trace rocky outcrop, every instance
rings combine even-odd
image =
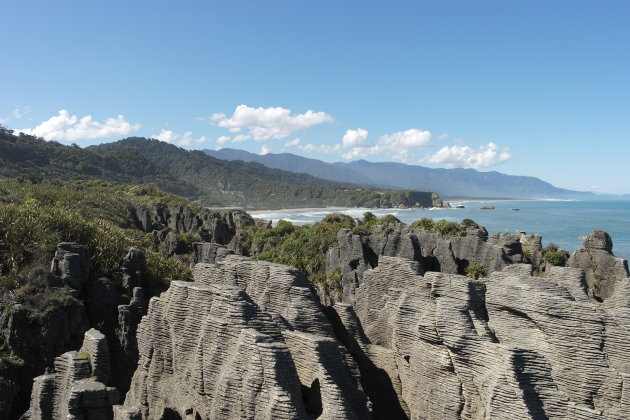
[[[610,307],[603,307],[589,295],[583,272],[575,269],[554,267],[546,279],[523,275],[522,270],[510,269],[494,273],[486,280],[473,280],[464,276],[430,272],[421,277],[419,263],[398,258],[382,257],[378,267],[364,272],[363,281],[356,291],[356,320],[350,320],[346,329],[361,353],[369,355],[373,370],[388,372],[400,405],[409,418],[436,419],[488,418],[497,419],[528,418],[601,418],[622,419],[630,408],[625,390],[629,381],[628,344],[621,337],[627,337],[628,309],[630,286],[626,281]],[[335,304],[336,313],[348,313],[348,306]]]
[[[105,386],[109,378],[109,358],[107,342],[105,336],[96,330],[92,329],[85,333],[85,337],[81,350],[65,353],[55,359],[54,372],[35,378],[32,392],[30,408],[21,419],[28,420],[54,420],[58,419],[79,420],[85,419],[106,420],[113,418],[112,406],[118,402],[119,396],[117,389]]]
[[[27,297],[23,303],[18,303],[14,300],[2,302],[3,310],[0,314],[0,342],[11,357],[4,360],[16,363],[0,362],[0,382],[8,385],[0,397],[0,418],[16,418],[26,410],[34,378],[54,366],[58,356],[81,345],[85,332],[92,326],[97,326],[106,337],[109,344],[108,352],[112,357],[100,366],[110,372],[100,382],[115,384],[123,393],[128,390],[131,377],[136,368],[138,357],[136,330],[141,318],[146,312],[146,303],[142,287],[145,257],[142,251],[133,248],[122,261],[122,281],[119,285],[106,277],[94,278],[90,276],[90,261],[87,248],[77,243],[60,243],[52,260],[50,273],[40,273],[48,287],[45,293],[36,294],[37,298]],[[94,372],[100,377],[99,366]]]
[[[586,275],[586,280],[590,288],[594,290],[596,295],[600,298],[604,300],[612,296],[619,284],[629,276],[627,261],[620,258],[616,258],[612,252],[613,244],[611,238],[606,232],[599,230],[595,230],[590,235],[582,237],[583,244],[583,248],[577,250],[572,254],[567,263],[568,266],[583,269]]]
[[[59,278],[66,284],[80,293],[85,285],[86,286],[89,278],[90,268],[90,261],[89,254],[85,246],[71,242],[63,242],[58,244],[56,252],[51,264],[51,273]]]
[[[194,253],[194,263],[214,263],[218,257],[219,259],[226,256],[226,255],[233,254],[233,251],[229,250],[224,246],[219,244],[214,243],[202,242],[196,242],[192,244]]]
[[[169,206],[162,204],[155,204],[147,207],[143,206],[132,207],[128,211],[128,218],[131,225],[147,233],[153,232],[156,240],[160,245],[162,252],[167,255],[171,255],[177,252],[178,246],[178,235],[185,233],[195,233],[205,242],[211,242],[225,245],[229,244],[238,232],[248,226],[254,226],[257,222],[246,212],[239,210],[232,210],[221,213],[207,208],[195,209],[183,205]],[[269,223],[264,224],[262,220],[260,226],[270,227]]]
[[[170,289],[159,297],[151,299],[147,316],[142,321],[138,330],[140,361],[124,406],[116,410],[118,418],[129,418],[139,412],[146,419],[171,418],[189,416],[196,418],[365,418],[369,416],[366,399],[358,386],[358,372],[353,360],[336,339],[308,282],[299,272],[286,266],[256,261],[232,254],[217,259],[215,264],[197,264],[194,271],[194,283],[172,282]]]
[[[410,228],[400,223],[395,229],[386,229],[378,225],[370,235],[355,234],[349,229],[341,229],[338,234],[338,246],[329,249],[326,254],[326,266],[329,272],[339,268],[343,277],[342,284],[343,290],[339,299],[325,299],[332,303],[339,301],[354,304],[355,300],[354,295],[356,287],[360,284],[363,272],[378,265],[381,256],[394,256],[418,262],[420,272],[435,271],[453,274],[464,274],[467,267],[474,264],[482,265],[485,273],[499,271],[511,264],[520,263],[524,260],[521,239],[518,235],[496,233],[489,235],[484,228],[469,229],[465,236],[446,236],[439,233]]]
[[[24,412],[27,407],[33,378],[43,372],[47,366],[51,365],[55,357],[70,349],[79,347],[84,333],[89,328],[89,324],[84,306],[80,301],[72,300],[70,305],[57,307],[43,312],[25,305],[13,303],[6,305],[0,315],[0,331],[5,347],[4,351],[10,352],[11,357],[6,361],[0,363],[0,373],[3,391],[0,395],[0,418],[13,418]],[[64,295],[58,294],[60,300]],[[8,388],[4,393],[4,386]]]

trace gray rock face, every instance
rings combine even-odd
[[[613,295],[618,285],[629,276],[627,261],[613,256],[612,250],[613,244],[611,238],[607,233],[600,230],[595,230],[589,235],[582,238],[584,248],[576,250],[571,256],[566,264],[570,267],[579,268],[584,270],[589,287],[594,290],[597,296],[602,299],[607,299]]]
[[[377,225],[373,234],[366,236],[354,234],[348,229],[341,229],[338,234],[339,246],[328,250],[326,256],[326,264],[329,271],[336,268],[341,269],[343,290],[340,299],[327,299],[331,304],[340,301],[351,304],[355,303],[355,289],[360,284],[363,272],[378,265],[382,256],[394,256],[418,262],[420,272],[433,271],[455,274],[464,274],[467,267],[473,264],[480,264],[488,274],[502,269],[511,264],[523,262],[523,250],[520,236],[507,234],[494,234],[489,237],[485,229],[470,229],[467,235],[462,237],[445,236],[435,232],[413,229],[401,225],[394,229],[384,229]]]
[[[129,251],[125,258],[123,266],[122,287],[126,290],[128,294],[131,294],[134,288],[142,286],[143,273],[145,269],[146,259],[144,252],[139,249],[134,248]]]
[[[400,406],[409,418],[436,419],[483,419],[546,418],[550,419],[603,418],[616,419],[627,418],[630,406],[625,390],[630,384],[630,361],[627,329],[630,325],[630,279],[625,279],[612,297],[603,306],[589,295],[583,271],[575,269],[554,267],[545,279],[522,274],[523,270],[510,269],[492,273],[488,279],[475,280],[459,275],[430,272],[421,277],[419,263],[398,258],[381,257],[378,268],[364,271],[362,284],[356,289],[356,319],[339,315],[354,343],[369,357],[376,369],[388,372]],[[348,306],[335,305],[336,313],[348,313]]]
[[[109,374],[109,358],[106,337],[96,330],[92,329],[86,332],[83,346],[79,352],[74,351],[63,354],[55,359],[55,372],[35,378],[32,392],[30,409],[21,417],[25,420],[55,420],[59,419],[78,420],[88,419],[101,420],[108,420],[113,418],[112,406],[118,401],[119,397],[118,391],[114,388],[108,387],[103,383],[107,381]]]
[[[54,259],[51,264],[51,273],[60,278],[66,284],[81,293],[83,287],[87,284],[90,271],[90,263],[89,254],[86,247],[77,243],[67,242],[58,244]]]
[[[247,226],[254,226],[255,220],[245,212],[240,210],[233,210],[222,213],[203,208],[197,213],[187,206],[169,206],[162,204],[155,204],[149,207],[137,207],[129,209],[128,213],[129,223],[139,229],[148,233],[153,232],[162,245],[165,253],[173,253],[177,246],[177,235],[191,232],[199,234],[203,241],[216,243],[228,245],[237,232]]]
[[[214,243],[202,242],[195,242],[192,244],[194,252],[194,263],[214,263],[217,258],[221,258],[225,256],[233,253],[233,251],[229,250],[224,246],[219,244]]]
[[[296,271],[285,266],[255,261],[235,255],[228,255],[211,264],[197,264],[194,271],[194,283],[173,282],[168,290],[158,298],[151,299],[147,316],[142,321],[138,330],[140,361],[124,406],[116,409],[116,419],[129,419],[139,412],[146,419],[158,419],[171,416],[210,418],[368,418],[366,398],[357,386],[358,376],[353,360],[334,337],[330,326],[306,279]]]

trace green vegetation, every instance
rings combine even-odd
[[[92,262],[92,277],[106,276],[116,282],[121,280],[123,259],[130,247],[142,248],[146,252],[148,276],[152,291],[158,293],[166,288],[171,279],[191,279],[189,263],[184,255],[169,259],[160,254],[151,234],[146,234],[128,225],[127,210],[130,206],[158,202],[170,204],[186,204],[186,200],[148,186],[136,186],[96,180],[61,182],[23,182],[0,177],[0,256],[0,293],[11,290],[19,297],[33,297],[31,304],[41,310],[51,309],[71,304],[71,300],[49,293],[49,282],[44,280],[41,274],[33,274],[33,268],[49,266],[58,242],[77,242],[88,247]],[[191,242],[198,238],[193,235],[182,235],[182,251],[189,251]],[[42,291],[45,302],[38,297],[38,291]]]
[[[431,219],[426,217],[414,222],[409,226],[413,229],[418,229],[430,232],[436,232],[446,236],[466,236],[469,229],[478,229],[479,225],[471,219],[464,219],[460,224],[445,220],[445,219],[435,222]]]
[[[548,262],[555,266],[564,266],[566,263],[566,256],[565,252],[561,251],[556,244],[552,243],[543,248],[543,259]]]
[[[296,226],[287,221],[282,220],[272,229],[261,229],[251,228],[245,232],[248,238],[241,238],[241,243],[251,244],[250,248],[255,258],[292,266],[303,272],[313,282],[321,282],[326,280],[324,255],[327,249],[338,245],[337,238],[337,232],[343,228],[353,228],[355,224],[354,220],[349,216],[338,214],[332,214],[327,216],[320,222],[312,225]]]
[[[66,146],[59,143],[23,134],[15,135],[12,131],[0,126],[0,177],[13,177],[24,183],[37,184],[47,180],[60,180],[65,181],[74,180],[99,179],[126,183],[145,184],[188,197],[196,197],[198,193],[197,189],[188,183],[175,177],[145,157],[136,150],[129,148],[121,148],[97,155],[85,149],[75,146]]]
[[[83,149],[77,146],[66,146],[56,142],[22,134],[17,135],[12,131],[0,126],[0,176],[17,178],[21,183],[38,184],[48,180],[59,180],[64,181],[93,179],[146,185],[193,199],[210,206],[238,206],[256,208],[304,207],[326,205],[337,206],[390,207],[402,205],[413,206],[417,201],[427,206],[431,201],[431,193],[423,192],[379,190],[359,187],[355,185],[324,180],[304,174],[300,174],[269,168],[255,162],[227,161],[213,158],[200,151],[190,151],[156,140],[135,137]]]
[[[402,223],[399,219],[394,216],[390,214],[386,214],[380,218],[376,217],[373,213],[368,211],[364,213],[363,218],[356,221],[356,225],[353,229],[353,233],[358,234],[364,235],[368,234],[373,233],[376,226],[380,226],[386,230],[386,232],[391,232],[396,225]]]
[[[532,263],[533,261],[532,253],[530,249],[523,249],[523,254],[522,252],[523,258],[523,262],[528,263]]]
[[[466,275],[470,278],[474,279],[478,279],[485,276],[485,272],[484,267],[480,264],[472,264],[465,268]]]

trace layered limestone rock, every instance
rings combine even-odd
[[[90,268],[90,260],[88,251],[85,246],[71,242],[63,242],[58,244],[56,252],[51,264],[51,273],[59,278],[66,284],[80,293],[85,285],[86,286],[89,278]]]
[[[606,232],[599,230],[595,230],[590,235],[582,237],[583,244],[583,248],[577,250],[572,254],[567,263],[568,266],[583,269],[586,275],[586,280],[590,288],[593,289],[598,297],[604,300],[613,295],[617,286],[625,279],[629,276],[627,261],[623,259],[615,257],[612,252],[613,244],[611,238]]]
[[[257,261],[233,255],[217,258],[215,264],[199,264],[195,266],[193,283],[175,281],[160,297],[151,299],[147,315],[138,327],[139,364],[124,406],[116,409],[116,419],[130,419],[139,414],[145,419],[176,418],[187,416],[194,418],[365,418],[369,416],[366,398],[357,385],[358,373],[354,361],[336,339],[308,282],[298,271],[285,266]]]
[[[626,279],[603,306],[590,295],[582,270],[554,267],[545,279],[527,275],[531,267],[525,266],[492,273],[487,279],[475,280],[459,275],[422,271],[418,262],[382,256],[378,267],[364,272],[362,282],[356,291],[355,317],[348,305],[338,304],[335,308],[354,354],[365,354],[372,366],[361,365],[362,373],[385,371],[391,379],[390,390],[395,392],[398,404],[409,418],[428,419],[498,419],[531,418],[565,419],[596,418],[623,419],[630,411],[628,391],[630,374],[628,332],[630,325],[630,280]],[[365,390],[372,398],[370,386]]]
[[[79,420],[87,419],[100,420],[107,420],[113,418],[112,406],[118,402],[119,396],[117,389],[105,386],[109,378],[109,357],[106,337],[96,330],[92,329],[85,333],[85,337],[83,345],[79,352],[74,351],[63,354],[55,359],[54,372],[35,378],[32,392],[30,409],[22,416],[23,420],[54,420],[58,419]]]
[[[140,206],[128,209],[128,215],[129,223],[147,233],[153,232],[157,241],[161,244],[161,251],[169,256],[176,252],[178,245],[178,235],[185,233],[197,233],[203,241],[227,245],[239,231],[246,227],[255,225],[255,220],[245,212],[240,210],[232,210],[221,213],[206,208],[196,209],[183,205],[169,206],[162,204],[154,204],[148,207]]]
[[[399,257],[419,263],[420,272],[433,271],[455,274],[464,274],[467,267],[474,264],[482,265],[485,273],[499,271],[511,264],[523,262],[523,248],[518,235],[496,233],[489,236],[485,229],[469,229],[465,236],[446,236],[436,232],[408,228],[401,224],[394,229],[385,229],[377,225],[371,235],[354,234],[350,229],[343,229],[338,232],[338,246],[329,249],[326,254],[326,265],[328,270],[340,269],[343,277],[342,283],[343,289],[340,299],[331,299],[333,303],[337,300],[351,304],[355,303],[355,289],[360,284],[363,272],[378,265],[381,256]]]

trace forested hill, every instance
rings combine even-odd
[[[301,174],[270,168],[256,162],[226,161],[211,157],[201,151],[189,151],[161,141],[137,137],[132,137],[115,142],[89,147],[88,150],[96,154],[106,154],[118,149],[134,149],[175,176],[195,186],[200,191],[199,200],[208,206],[229,205],[256,208],[342,206],[361,207],[391,207],[401,205],[414,205],[414,194],[409,191],[395,191],[370,189],[356,185],[325,180],[305,174]]]
[[[12,131],[0,127],[0,176],[15,177],[30,175],[38,178],[66,180],[99,179],[129,183],[151,185],[172,193],[196,200],[207,206],[236,206],[250,208],[345,206],[388,207],[403,205],[412,205],[410,192],[368,189],[354,185],[324,180],[305,174],[300,174],[269,168],[257,163],[237,161],[231,162],[213,158],[200,151],[190,151],[156,140],[136,137],[83,149],[77,146],[66,146],[59,143],[23,134],[15,135]]]
[[[17,177],[23,175],[30,175],[45,179],[69,180],[96,179],[156,186],[165,191],[193,199],[200,194],[197,188],[173,175],[141,154],[138,150],[130,148],[118,148],[97,154],[76,146],[67,146],[60,143],[22,134],[18,135],[0,126],[0,176],[9,177]]]

